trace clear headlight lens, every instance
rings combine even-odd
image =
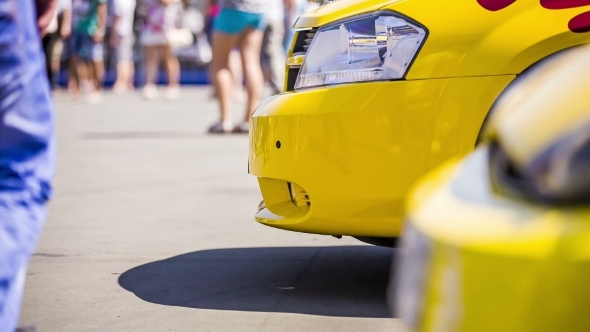
[[[418,329],[420,323],[425,293],[425,285],[433,249],[433,244],[428,238],[413,227],[411,221],[405,221],[405,228],[400,247],[394,270],[396,274],[394,284],[392,290],[392,295],[395,316],[400,318],[413,329]]]
[[[372,16],[354,18],[346,22],[327,26],[318,30],[310,46],[296,82],[295,88],[300,88],[333,84],[352,82],[399,79],[404,76],[408,68],[426,37],[426,30],[414,23],[393,14],[384,14],[380,13]]]
[[[490,176],[496,190],[506,195],[528,198],[537,201],[555,204],[590,204],[590,121],[580,120],[580,124],[570,130],[542,152],[528,164],[520,167],[514,164],[510,157],[499,143],[493,143],[490,148]]]

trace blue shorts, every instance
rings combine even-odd
[[[96,62],[104,60],[104,56],[103,43],[98,43],[93,40],[93,37],[83,34],[73,33],[70,39],[70,55],[78,57],[85,61],[92,61]]]
[[[251,28],[257,30],[262,30],[266,29],[267,24],[262,13],[254,13],[236,10],[234,9],[222,9],[218,16],[214,19],[213,26],[214,30],[230,35],[236,35],[241,33],[248,28]]]

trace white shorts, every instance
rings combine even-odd
[[[156,33],[148,31],[143,31],[140,38],[140,44],[144,46],[145,46],[168,45],[169,43],[165,33],[161,32],[160,33]]]
[[[119,41],[117,48],[117,62],[133,62],[133,48],[135,39],[133,33],[122,36],[120,36]]]

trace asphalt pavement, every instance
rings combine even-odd
[[[49,206],[49,217],[42,238],[29,266],[21,320],[21,326],[36,326],[39,332],[58,331],[403,331],[399,320],[390,318],[385,296],[393,251],[360,243],[354,239],[295,233],[268,228],[253,221],[253,215],[261,199],[255,177],[247,174],[248,135],[207,136],[205,129],[217,119],[217,108],[207,87],[183,89],[179,99],[171,102],[162,98],[152,102],[142,100],[138,94],[123,96],[106,93],[101,103],[90,105],[73,99],[63,92],[56,93],[58,152],[58,169],[55,181],[55,196]],[[236,103],[235,120],[242,119],[242,106]]]

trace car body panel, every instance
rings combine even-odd
[[[534,76],[525,78],[520,87],[511,91],[501,98],[493,110],[495,114],[485,135],[500,142],[515,164],[521,166],[529,164],[549,143],[554,141],[566,131],[576,131],[576,127],[587,125],[590,120],[590,98],[588,78],[590,77],[590,66],[586,65],[572,66],[566,66],[581,57],[585,58],[590,52],[583,46],[560,54],[538,68]],[[560,112],[559,117],[550,116],[557,108]],[[545,98],[549,95],[558,96],[567,96],[567,98]],[[550,76],[549,80],[539,79]],[[516,107],[519,112],[513,112]],[[541,132],[538,128],[545,128]]]
[[[315,28],[326,25],[345,18],[370,12],[381,9],[385,5],[392,2],[404,1],[402,0],[340,0],[318,8],[299,17],[293,26],[296,29],[302,29]]]
[[[498,76],[398,82],[378,82],[362,84],[349,84],[278,95],[267,99],[256,111],[251,121],[249,172],[260,178],[290,181],[303,187],[308,193],[311,200],[311,211],[305,215],[257,218],[261,222],[272,226],[313,233],[366,236],[395,236],[399,234],[403,214],[402,203],[409,188],[418,177],[447,158],[470,152],[487,112],[498,95],[512,80],[515,76]],[[262,193],[268,209],[280,216],[271,202],[290,202],[285,182],[283,198],[273,199],[273,191],[268,191],[261,185]]]
[[[421,233],[431,247],[424,274],[422,306],[417,324],[412,329],[416,331],[515,331],[590,331],[590,318],[583,312],[590,303],[590,285],[585,281],[590,269],[590,207],[564,209],[511,200],[493,193],[487,172],[488,146],[484,146],[461,162],[453,161],[422,179],[409,198],[407,225]]]
[[[490,11],[479,4],[485,0],[422,0],[382,1],[343,0],[331,3],[301,17],[294,26],[299,29],[317,28],[330,23],[379,10],[395,11],[423,25],[428,31],[428,37],[403,80],[354,83],[299,89],[268,98],[258,108],[251,118],[249,172],[258,177],[266,207],[259,211],[255,220],[270,226],[304,232],[339,235],[386,237],[399,237],[404,211],[403,202],[410,187],[421,175],[450,158],[465,155],[473,150],[485,119],[496,100],[510,85],[515,77],[544,57],[561,50],[590,41],[590,33],[575,33],[569,30],[570,19],[590,9],[588,5],[558,11],[544,8],[538,0],[519,0],[501,10]],[[288,183],[293,183],[303,188],[311,203],[302,210],[290,202]],[[302,60],[301,49],[294,55],[292,49],[288,55],[295,56],[286,70],[286,82],[292,82]]]
[[[590,33],[572,33],[568,24],[572,18],[590,10],[590,6],[586,6],[557,10],[551,10],[543,7],[539,0],[525,0],[517,1],[502,10],[494,11],[487,10],[475,0],[455,0],[451,1],[427,0],[383,1],[341,0],[322,7],[302,16],[295,24],[296,28],[315,28],[356,15],[367,13],[377,10],[391,10],[417,21],[428,29],[429,33],[427,40],[407,75],[406,79],[424,79],[492,75],[507,75],[520,73],[532,64],[560,50],[590,42]]]
[[[587,191],[574,191],[578,196],[566,196],[568,200],[552,201],[545,196],[531,195],[525,191],[528,182],[549,179],[567,195],[569,189],[587,181],[590,170],[590,112],[587,93],[590,89],[590,45],[565,52],[547,62],[530,74],[520,87],[501,99],[489,123],[486,139],[474,152],[462,160],[454,159],[419,180],[408,196],[404,234],[396,272],[395,303],[402,319],[415,331],[506,331],[511,332],[590,331],[590,317],[584,312],[590,303],[590,285],[586,281],[590,268],[590,196]],[[548,166],[541,172],[526,173],[529,165],[539,156],[544,156]],[[559,150],[568,152],[565,159],[562,154],[555,154],[555,142],[560,142]],[[574,129],[584,125],[581,137]],[[498,174],[506,175],[500,182]],[[506,190],[507,185],[516,190]]]

